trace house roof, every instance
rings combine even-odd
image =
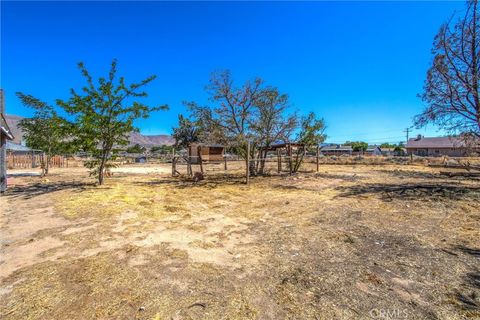
[[[6,144],[6,149],[9,151],[23,151],[25,152],[30,151],[34,151],[34,150],[26,146],[9,141],[7,141]]]
[[[352,146],[334,145],[330,145],[321,148],[321,151],[351,151],[353,150]]]
[[[374,151],[375,149],[379,149],[380,151],[380,147],[376,145],[369,145],[366,150],[367,151]]]
[[[445,137],[421,137],[413,138],[409,139],[407,143],[406,148],[464,148],[468,146],[464,138],[458,137]]]

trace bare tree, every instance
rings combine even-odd
[[[229,71],[213,72],[209,84],[206,88],[210,96],[210,102],[214,105],[213,107],[201,106],[194,102],[187,102],[186,104],[199,124],[203,135],[200,140],[205,141],[222,143],[232,148],[236,149],[239,155],[246,159],[247,147],[247,141],[253,141],[252,121],[255,107],[258,103],[263,82],[259,77],[251,81],[247,81],[240,87],[235,87],[231,75]],[[256,150],[254,146],[251,150]]]
[[[480,102],[479,98],[480,60],[479,38],[480,34],[480,14],[477,0],[468,1],[465,14],[452,26],[450,21],[441,26],[440,30],[435,38],[432,52],[434,56],[433,65],[428,71],[424,86],[424,92],[420,96],[427,105],[426,109],[414,119],[418,128],[430,123],[435,124],[453,133],[465,133],[469,136],[480,137]]]
[[[277,88],[264,85],[264,81],[259,78],[245,82],[241,87],[235,87],[230,72],[224,71],[213,73],[209,84],[206,88],[210,95],[211,106],[201,106],[194,102],[185,103],[191,112],[191,116],[199,131],[199,141],[221,143],[232,149],[243,158],[247,160],[247,142],[250,142],[250,153],[249,158],[253,160],[248,163],[251,176],[264,171],[265,159],[267,151],[274,142],[290,142],[293,132],[299,129],[298,140],[308,146],[315,144],[324,138],[323,131],[325,127],[323,120],[316,119],[313,113],[299,121],[296,113],[289,111],[291,106],[287,95],[280,92]],[[298,158],[297,170],[302,160]]]
[[[263,89],[256,106],[255,119],[253,120],[252,127],[259,149],[257,153],[258,158],[255,162],[256,170],[259,174],[263,174],[265,165],[265,160],[269,148],[276,142],[285,142],[289,141],[291,136],[297,125],[298,119],[295,113],[288,115],[287,113],[290,106],[287,94],[281,94],[277,88],[269,87]]]

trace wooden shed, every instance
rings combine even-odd
[[[201,161],[215,162],[219,162],[224,160],[225,148],[223,145],[215,144],[191,143],[188,148],[188,153],[190,160],[192,164],[199,164],[201,158]]]

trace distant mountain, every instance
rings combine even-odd
[[[131,132],[129,139],[129,144],[132,145],[138,144],[143,146],[149,148],[153,146],[164,145],[174,145],[175,141],[172,136],[166,135],[143,135],[137,132]],[[15,115],[6,115],[5,117],[8,125],[10,128],[14,136],[13,142],[17,143],[21,143],[23,139],[23,133],[18,124],[23,117]]]
[[[129,139],[130,145],[140,144],[141,145],[147,147],[149,147],[161,145],[171,145],[175,144],[175,142],[174,138],[168,135],[142,135],[141,133],[135,132],[131,132],[130,135]]]

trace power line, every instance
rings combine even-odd
[[[394,140],[402,141],[404,137],[405,136],[393,136],[391,137],[387,137],[371,139],[357,139],[365,142],[388,142]]]
[[[349,134],[335,135],[337,137],[346,137],[357,136],[374,135],[383,134],[393,132],[397,132],[400,130],[388,130],[384,131],[377,131],[365,133],[353,133]]]

